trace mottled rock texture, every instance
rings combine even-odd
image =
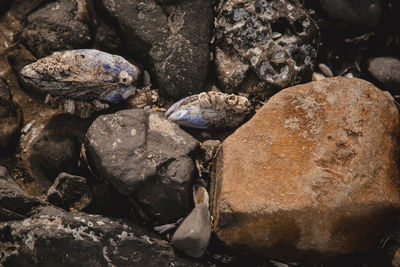
[[[52,185],[47,192],[46,201],[64,209],[68,211],[82,211],[90,204],[93,199],[93,193],[85,178],[80,176],[71,175],[67,173],[60,173],[57,177]]]
[[[128,221],[112,219],[101,216],[89,215],[81,213],[72,214],[50,206],[39,208],[32,217],[22,220],[11,221],[0,223],[0,265],[5,266],[203,266],[203,264],[176,255],[168,242],[160,239],[152,233],[132,224]]]
[[[7,83],[3,80],[0,79],[0,151],[6,147],[8,147],[15,138],[16,137],[21,126],[21,113],[19,107],[13,102]]]
[[[239,0],[229,0],[224,2],[215,21],[216,33],[216,46],[215,63],[220,85],[228,92],[239,91],[246,79],[252,79],[251,73],[255,74],[261,82],[280,88],[311,80],[313,68],[319,41],[319,30],[317,24],[310,18],[297,0],[293,1]]]
[[[29,216],[30,213],[37,207],[43,205],[40,201],[34,198],[27,195],[20,187],[10,176],[6,168],[0,165],[0,222],[3,221],[15,220],[22,219]],[[0,236],[0,241],[4,241],[1,238],[1,233]],[[1,252],[0,254],[1,259]]]
[[[135,109],[129,109],[112,114],[98,117],[93,123],[86,134],[85,146],[88,152],[88,157],[92,160],[94,169],[98,172],[101,177],[108,181],[123,195],[139,201],[151,217],[166,222],[175,221],[190,211],[190,192],[194,165],[190,156],[198,146],[198,142],[187,133],[158,113],[147,113],[143,110]]]
[[[174,98],[178,98],[203,91],[206,80],[210,51],[208,46],[211,38],[211,27],[213,18],[212,9],[212,1],[206,0],[176,1],[132,0],[117,1],[113,0],[102,0],[103,5],[111,17],[118,21],[128,50],[143,63],[147,69],[151,70],[152,80],[164,93]]]
[[[378,243],[383,233],[397,216],[400,206],[398,161],[399,157],[399,114],[391,96],[364,80],[335,77],[288,88],[273,96],[256,114],[253,118],[225,140],[217,155],[215,172],[213,176],[211,197],[214,231],[221,240],[240,251],[263,255],[267,257],[291,259],[301,261],[321,261],[339,255],[367,250]]]
[[[86,6],[86,1],[82,0],[59,0],[48,4],[29,15],[26,19],[26,26],[22,32],[21,37],[22,42],[35,56],[40,58],[48,55],[55,51],[59,51],[85,47],[91,42],[91,35],[89,27],[87,23],[88,17]]]

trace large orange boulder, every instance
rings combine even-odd
[[[214,219],[214,230],[219,239],[241,251],[268,257],[304,261],[323,261],[339,255],[364,251],[377,244],[385,230],[389,229],[397,217],[400,206],[398,161],[399,157],[399,113],[391,97],[365,80],[336,77],[296,86],[283,90],[274,96],[258,111],[254,117],[225,140],[217,155],[211,189],[211,208]]]

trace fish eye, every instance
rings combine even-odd
[[[121,71],[118,76],[119,80],[119,84],[120,83],[127,85],[130,85],[132,83],[133,79],[131,75],[129,75],[129,73],[125,71]]]

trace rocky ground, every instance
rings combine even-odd
[[[380,266],[400,266],[399,214],[400,210],[400,142],[400,3],[396,0],[132,0],[30,0],[0,0],[0,266]],[[191,97],[171,107],[173,103],[187,96]],[[104,78],[107,69],[113,78]],[[110,57],[107,53],[123,57]]]

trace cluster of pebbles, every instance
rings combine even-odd
[[[152,0],[116,1],[108,0],[0,1],[0,166],[0,201],[0,265],[9,266],[46,265],[63,262],[60,266],[82,265],[99,266],[151,265],[156,266],[218,266],[222,264],[277,266],[293,266],[301,263],[283,263],[264,258],[250,258],[231,251],[212,234],[213,218],[210,213],[210,181],[221,142],[254,115],[273,94],[288,87],[336,76],[363,78],[390,92],[396,100],[400,95],[400,32],[387,27],[398,21],[399,4],[393,0],[335,1],[335,5],[328,1],[271,0],[171,1]],[[370,263],[356,257],[357,263]],[[229,222],[237,220],[226,215]],[[185,253],[176,253],[174,247]]]

